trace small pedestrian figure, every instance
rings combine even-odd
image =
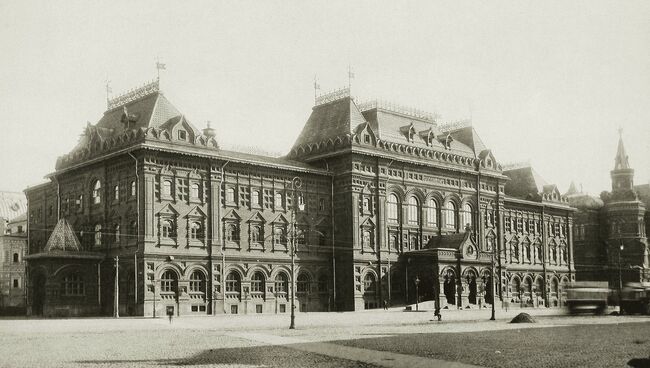
[[[174,312],[174,308],[169,306],[168,306],[166,310],[169,320],[170,325],[172,322]]]
[[[436,307],[434,311],[434,316],[437,317],[438,321],[441,321],[442,316],[440,312],[442,310],[438,307]]]
[[[388,310],[388,305],[387,300],[384,299],[383,302],[383,308],[384,310]]]

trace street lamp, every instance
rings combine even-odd
[[[618,266],[619,286],[619,305],[620,307],[620,302],[622,290],[622,278],[621,259],[621,254],[624,249],[623,239],[620,239],[620,246],[618,254]]]
[[[419,311],[419,298],[418,287],[420,280],[418,276],[416,274],[416,277],[414,281],[415,285],[416,297],[416,311]]]
[[[295,329],[295,257],[296,218],[295,214],[296,196],[296,189],[301,188],[302,184],[302,180],[298,177],[294,177],[291,182],[292,194],[292,225],[291,248],[291,253],[290,251],[291,259],[291,318],[290,329]],[[299,211],[304,209],[304,203],[301,195],[298,204]]]

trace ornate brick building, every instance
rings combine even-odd
[[[23,193],[0,192],[0,315],[11,314],[23,314],[25,307],[25,265],[24,258],[27,246],[25,213],[27,202]]]
[[[419,278],[422,299],[438,298],[449,306],[475,307],[481,297],[492,301],[489,283],[494,252],[499,298],[526,306],[561,304],[561,284],[573,279],[571,216],[573,211],[554,186],[543,183],[530,167],[505,171],[469,124],[440,125],[432,115],[377,102],[358,105],[346,89],[319,97],[298,139],[286,157],[276,158],[220,149],[214,129],[199,130],[166,99],[155,82],[111,101],[108,109],[96,125],[88,125],[77,147],[58,161],[50,183],[26,190],[29,200],[29,303],[32,314],[81,314],[112,313],[117,289],[119,312],[138,315],[163,314],[170,306],[176,314],[288,313],[291,290],[291,255],[295,255],[295,296],[300,311],[354,310],[377,307],[384,301],[396,304],[414,301],[413,280]],[[65,229],[64,218],[79,243],[77,247],[53,246],[52,237]]]
[[[576,244],[575,252],[577,279],[609,281],[610,288],[617,289],[626,282],[650,281],[650,260],[647,235],[650,225],[650,184],[634,186],[634,170],[630,165],[623,142],[621,133],[615,158],[614,168],[611,172],[612,186],[611,192],[602,192],[600,198],[579,192],[572,186],[567,194],[570,203],[577,208],[575,232]]]

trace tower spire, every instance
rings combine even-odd
[[[623,129],[619,127],[619,139],[617,151],[617,154],[615,158],[615,166],[614,170],[630,169],[629,160],[628,162],[628,157],[625,150],[624,145],[622,138]]]

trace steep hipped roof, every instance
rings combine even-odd
[[[538,198],[541,193],[544,193],[545,187],[548,185],[544,179],[536,173],[534,169],[531,166],[527,165],[526,166],[509,169],[506,168],[503,172],[503,174],[509,177],[510,181],[506,182],[504,190],[506,195],[523,199],[531,199]]]
[[[156,91],[139,99],[129,102],[124,105],[119,106],[105,112],[103,116],[96,125],[96,127],[104,130],[103,136],[110,132],[110,135],[117,135],[129,129],[148,128],[162,128],[164,124],[174,118],[181,119],[182,114],[169,102],[161,92]],[[199,134],[199,130],[192,126],[193,130]]]
[[[634,186],[634,189],[638,196],[641,201],[645,203],[647,211],[648,210],[650,210],[650,184],[640,184],[642,185],[638,185]]]
[[[45,248],[45,252],[60,251],[81,251],[81,245],[70,225],[66,219],[60,219],[54,229],[48,240]]]
[[[293,150],[301,146],[315,143],[319,144],[328,140],[351,134],[357,125],[364,123],[365,119],[352,99],[348,96],[325,104],[314,106],[311,114],[294,144]]]
[[[27,206],[27,201],[24,193],[10,192],[0,192],[0,218],[5,220],[9,220],[13,219],[22,214],[26,212]]]

